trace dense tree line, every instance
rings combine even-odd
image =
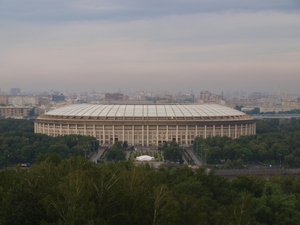
[[[279,120],[263,120],[257,122],[257,135],[245,136],[234,140],[227,137],[217,137],[205,139],[196,138],[194,144],[194,148],[203,159],[206,156],[207,163],[212,164],[226,163],[226,167],[240,167],[246,164],[256,161],[273,164],[282,164],[293,167],[300,167],[300,124],[298,119],[294,119],[288,124],[279,125]],[[0,168],[14,164],[26,162],[34,162],[38,157],[46,154],[57,153],[62,159],[73,156],[87,156],[91,150],[97,149],[98,143],[95,138],[86,136],[75,135],[71,135],[56,137],[50,137],[45,135],[33,133],[33,121],[29,120],[2,119],[0,122]],[[179,149],[178,143],[166,143],[163,147],[164,159],[176,162],[182,162],[182,153]],[[125,142],[123,143],[116,142],[107,153],[107,160],[117,161],[125,159],[125,154],[122,149],[126,149],[129,145]]]
[[[105,159],[108,161],[121,161],[126,159],[126,152],[125,154],[124,149],[126,149],[128,147],[127,142],[122,143],[118,141],[116,141],[113,146],[108,148],[105,154]]]
[[[33,131],[33,121],[31,120],[2,119],[0,122],[0,168],[21,163],[27,162],[31,163],[36,161],[38,157],[43,157],[43,155],[57,153],[62,159],[74,156],[85,156],[93,150],[98,148],[98,143],[94,137],[77,135],[71,135],[55,137],[51,137],[41,134],[35,134]]]
[[[268,181],[261,177],[249,176],[241,176],[231,181],[211,173],[207,175],[202,168],[194,171],[187,167],[169,166],[155,170],[146,165],[137,167],[129,162],[105,164],[95,164],[86,160],[82,157],[74,157],[57,162],[50,156],[27,170],[6,170],[0,172],[0,224],[80,224],[119,224],[179,224],[205,224],[209,225],[228,224],[300,224],[300,178],[284,177],[276,177]]]
[[[175,162],[179,164],[182,164],[184,162],[183,158],[183,154],[177,142],[173,141],[171,142],[165,142],[162,148],[164,160],[167,161]]]
[[[279,120],[274,120],[258,121],[257,128],[257,135],[243,136],[237,139],[232,139],[228,137],[216,137],[204,139],[197,137],[194,143],[194,148],[203,159],[204,157],[204,150],[206,155],[206,159],[208,163],[213,164],[225,163],[229,167],[238,167],[256,161],[265,163],[278,164],[282,163],[287,166],[296,167],[300,167],[300,120],[298,123],[298,119],[292,119],[290,123],[288,124],[279,125]]]
[[[0,134],[6,133],[7,135],[10,134],[20,133],[24,132],[28,133],[27,132],[33,133],[34,131],[33,121],[32,120],[14,119],[9,118],[7,119],[0,119]]]

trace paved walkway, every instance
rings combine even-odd
[[[126,154],[126,160],[129,160],[131,151],[129,150],[124,150]]]
[[[203,162],[201,160],[196,154],[193,149],[193,147],[189,147],[185,148],[186,150],[189,154],[196,165],[202,166],[203,164]]]
[[[97,161],[101,156],[104,152],[106,148],[107,147],[100,147],[99,146],[98,151],[94,152],[93,153],[89,158],[89,160],[96,163]]]

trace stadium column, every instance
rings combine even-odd
[[[62,135],[62,124],[60,124],[60,135]]]
[[[158,147],[158,140],[159,142],[158,137],[158,126],[157,124],[156,137],[157,137],[156,144]]]
[[[223,125],[221,125],[221,137],[223,137]]]
[[[188,131],[188,125],[186,125],[185,139],[185,144],[189,144]]]
[[[235,124],[235,140],[237,137],[237,124]]]
[[[166,142],[170,141],[168,139],[168,125],[166,125]]]
[[[206,127],[207,128],[205,124],[204,129],[204,137],[206,140],[206,129],[207,131]]]
[[[144,146],[144,125],[142,125],[142,146]]]
[[[246,132],[245,130],[246,133],[244,134],[248,135],[248,124],[246,124]]]
[[[56,124],[54,122],[53,127],[53,135],[55,138],[56,132]]]
[[[102,137],[103,135],[102,141],[104,145],[105,143],[105,128],[103,124],[102,126]],[[101,139],[101,138],[100,137],[100,139]]]
[[[122,137],[123,143],[125,141],[125,137],[124,124],[122,127]]]
[[[84,124],[84,134],[86,137],[86,124]]]
[[[194,135],[195,139],[198,135],[198,125],[196,125],[195,133],[195,137]]]
[[[147,146],[149,146],[149,125],[147,125]]]
[[[229,124],[228,127],[228,136],[231,137],[231,128]]]
[[[93,135],[96,139],[96,128],[94,123],[93,126]]]
[[[113,139],[113,143],[112,144],[116,143],[115,142],[115,132],[114,125],[112,125],[112,131]]]
[[[78,133],[78,128],[77,127],[78,125],[76,123],[75,128],[75,132],[76,136]]]
[[[45,134],[45,123],[43,123],[43,134]]]
[[[176,125],[176,141],[179,145],[178,134],[178,125]]]
[[[70,123],[69,125],[68,123],[67,128],[68,136],[70,133]]]
[[[49,137],[50,135],[50,124],[48,122],[48,133],[47,131]]]
[[[240,134],[242,137],[243,133],[243,124],[240,124],[241,130],[241,134]]]
[[[132,125],[132,145],[136,144],[134,142],[134,125]]]
[[[213,125],[213,137],[215,137],[215,125]]]

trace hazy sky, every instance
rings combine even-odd
[[[113,92],[130,90],[165,91],[176,92],[193,90],[194,94],[202,90],[209,90],[216,93],[229,90],[262,91],[275,92],[279,89],[291,93],[300,93],[300,0],[294,0],[142,0],[0,0],[0,88],[5,91],[12,87],[20,87],[23,91],[38,90],[92,91]]]

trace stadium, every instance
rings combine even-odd
[[[212,104],[160,105],[162,104],[138,105],[129,104],[117,105],[110,105],[77,104],[66,106],[52,110],[38,117],[35,121],[35,133],[46,134],[50,136],[56,136],[74,134],[94,136],[99,141],[101,145],[111,145],[116,141],[127,141],[129,145],[142,146],[159,146],[168,141],[175,141],[182,145],[192,145],[196,136],[204,138],[219,136],[227,136],[233,138],[237,138],[243,135],[251,135],[256,133],[256,122],[252,117],[234,109],[220,105]]]

